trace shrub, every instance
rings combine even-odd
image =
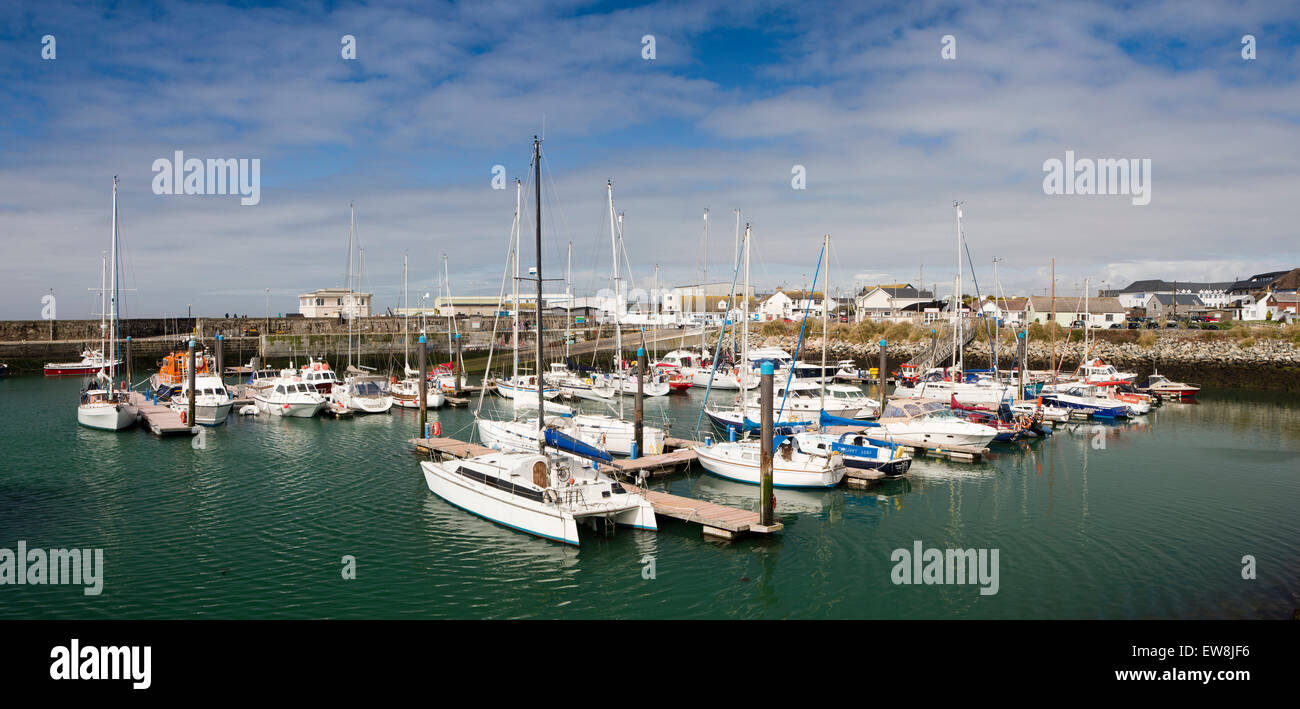
[[[1137,342],[1139,346],[1148,349],[1156,345],[1157,341],[1157,338],[1154,332],[1146,331],[1139,336]]]
[[[1252,337],[1246,337],[1248,338],[1241,339],[1238,343],[1241,348],[1248,348],[1254,346],[1256,340]]]

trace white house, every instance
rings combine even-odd
[[[864,287],[855,298],[855,321],[893,319],[905,316],[904,309],[924,303],[930,303],[933,299],[932,292],[917,289],[909,284],[894,284]]]
[[[1004,298],[995,300],[991,296],[981,304],[980,309],[985,317],[1001,320],[1002,326],[1017,326],[1024,323],[1026,306],[1028,302],[1028,298]]]
[[[806,312],[808,318],[821,318],[825,308],[834,309],[837,305],[836,301],[826,298],[821,292],[789,291],[778,290],[763,301],[756,310],[759,319],[765,321],[794,320],[803,318]]]
[[[1059,297],[1054,300],[1046,296],[1030,296],[1024,305],[1025,321],[1046,324],[1052,321],[1054,312],[1055,321],[1062,327],[1068,328],[1077,321],[1086,321],[1091,328],[1109,328],[1114,324],[1123,324],[1127,316],[1127,310],[1117,297],[1103,297],[1087,299],[1076,297]]]
[[[299,313],[305,317],[337,317],[342,313],[347,313],[351,317],[370,317],[372,294],[357,292],[342,288],[319,289],[319,290],[299,295]]]

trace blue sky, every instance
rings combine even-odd
[[[832,234],[832,291],[874,282],[923,280],[947,291],[955,271],[953,199],[965,200],[965,231],[985,291],[995,256],[1007,293],[1042,293],[1055,256],[1059,292],[1144,278],[1219,280],[1300,265],[1292,203],[1300,172],[1300,10],[1292,3],[847,3],[783,2],[517,3],[93,3],[57,1],[0,5],[0,318],[38,318],[42,295],[55,288],[61,318],[91,317],[101,252],[108,247],[111,178],[119,174],[127,312],[139,316],[262,311],[266,287],[275,312],[295,309],[295,293],[343,283],[349,202],[355,202],[366,259],[365,282],[381,306],[396,304],[403,253],[411,257],[412,291],[435,289],[443,252],[449,255],[454,293],[497,292],[514,203],[513,190],[491,190],[493,165],[523,178],[533,135],[545,128],[547,167],[545,269],[560,276],[566,242],[573,241],[576,288],[604,288],[610,265],[604,182],[613,179],[635,279],[647,285],[657,263],[663,284],[698,281],[702,210],[712,209],[709,275],[721,278],[730,266],[735,208],[754,226],[754,280],[761,289],[802,286],[814,271],[822,233]],[[1124,197],[1044,195],[1042,163],[1068,150],[1083,156],[1152,159],[1152,203],[1140,208]],[[262,202],[242,207],[237,197],[154,195],[151,165],[177,150],[195,158],[261,158]],[[357,37],[357,61],[339,56],[344,34]],[[807,190],[791,189],[792,166],[807,168]],[[1256,36],[1257,59],[1241,58],[1241,37]],[[945,34],[957,37],[956,59],[939,56]],[[41,59],[45,34],[56,37],[56,59]],[[642,59],[642,36],[655,36],[655,59]]]

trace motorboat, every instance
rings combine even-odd
[[[303,381],[301,377],[277,377],[272,385],[261,391],[255,392],[254,401],[261,412],[280,416],[310,418],[318,414],[326,405],[326,399],[315,387]]]
[[[341,403],[349,409],[358,413],[387,413],[394,405],[394,397],[389,393],[389,381],[382,376],[363,374],[346,377],[344,382],[335,386],[333,390],[333,398]],[[418,403],[418,391],[415,399]]]
[[[798,450],[792,438],[778,435],[773,442],[772,476],[774,488],[819,488],[834,487],[842,481],[846,471],[844,458],[838,451],[824,455],[816,455]],[[757,485],[761,483],[760,459],[761,455],[761,442],[752,440],[721,442],[693,448],[697,455],[697,460],[709,473],[734,481]]]
[[[557,387],[563,396],[573,399],[583,399],[593,401],[607,401],[613,398],[617,392],[614,387],[606,381],[606,377],[599,374],[583,374],[571,371],[562,363],[551,363],[549,371],[544,374],[544,383],[549,386]]]
[[[1131,408],[1123,402],[1107,397],[1098,395],[1096,385],[1075,382],[1052,385],[1045,385],[1040,392],[1041,399],[1046,403],[1062,408],[1070,409],[1074,413],[1085,414],[1091,417],[1112,419],[1117,418],[1127,418]]]
[[[539,384],[536,376],[526,374],[497,379],[493,381],[497,394],[512,399],[522,395],[536,397]],[[558,387],[543,385],[543,399],[555,399],[561,391]]]
[[[161,360],[159,371],[151,375],[149,381],[150,389],[157,400],[165,401],[177,394],[188,380],[188,360],[189,354],[187,348],[177,348]],[[202,352],[195,352],[195,376],[199,377],[212,375],[208,357]]]
[[[103,354],[101,350],[87,348],[82,351],[80,362],[46,363],[43,370],[45,376],[91,376],[107,369],[110,365],[121,366],[124,362],[120,359],[110,362]]]
[[[1119,372],[1114,366],[1105,363],[1099,358],[1093,358],[1080,365],[1078,376],[1086,383],[1095,383],[1120,381],[1132,384],[1136,381],[1136,373],[1130,372]]]
[[[934,368],[915,379],[908,377],[901,380],[891,396],[896,398],[949,400],[954,394],[963,403],[970,404],[999,405],[1014,398],[1015,387],[990,377],[972,374],[964,381],[957,381],[961,373],[950,369]]]
[[[785,418],[785,412],[791,412],[793,421],[811,417],[815,420],[822,409],[834,416],[852,418],[858,415],[864,407],[873,410],[872,402],[854,387],[846,385],[826,385],[826,397],[821,397],[822,385],[816,381],[796,380],[787,383],[783,377],[773,383],[772,408],[777,421]],[[755,390],[746,398],[745,405],[746,415],[753,420],[759,420],[761,413],[761,402],[759,393]]]
[[[880,430],[890,438],[908,445],[914,444],[928,446],[958,445],[985,449],[999,433],[994,427],[968,421],[955,416],[944,402],[931,400],[914,401],[905,399],[896,399],[888,402],[877,421]]]
[[[210,426],[218,425],[226,422],[233,406],[234,400],[221,378],[210,374],[200,376],[196,375],[195,384],[195,420],[187,423]],[[171,398],[171,406],[175,411],[188,413],[190,390],[188,380],[182,384],[181,391]]]
[[[413,409],[419,409],[419,388],[420,384],[417,371],[417,377],[398,380],[394,377],[390,378],[389,392],[395,406],[402,408]],[[426,384],[425,408],[438,408],[444,405],[446,400],[445,395],[439,387]]]
[[[335,385],[342,383],[327,362],[317,358],[310,358],[307,364],[302,366],[299,375],[303,381],[314,388],[323,396],[328,397],[333,394]]]
[[[1172,381],[1155,371],[1147,379],[1146,386],[1140,389],[1164,397],[1182,399],[1189,399],[1195,397],[1200,390],[1198,385]]]

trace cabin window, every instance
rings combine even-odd
[[[285,389],[282,385],[278,385],[275,389],[276,393],[282,394],[286,393]]]

